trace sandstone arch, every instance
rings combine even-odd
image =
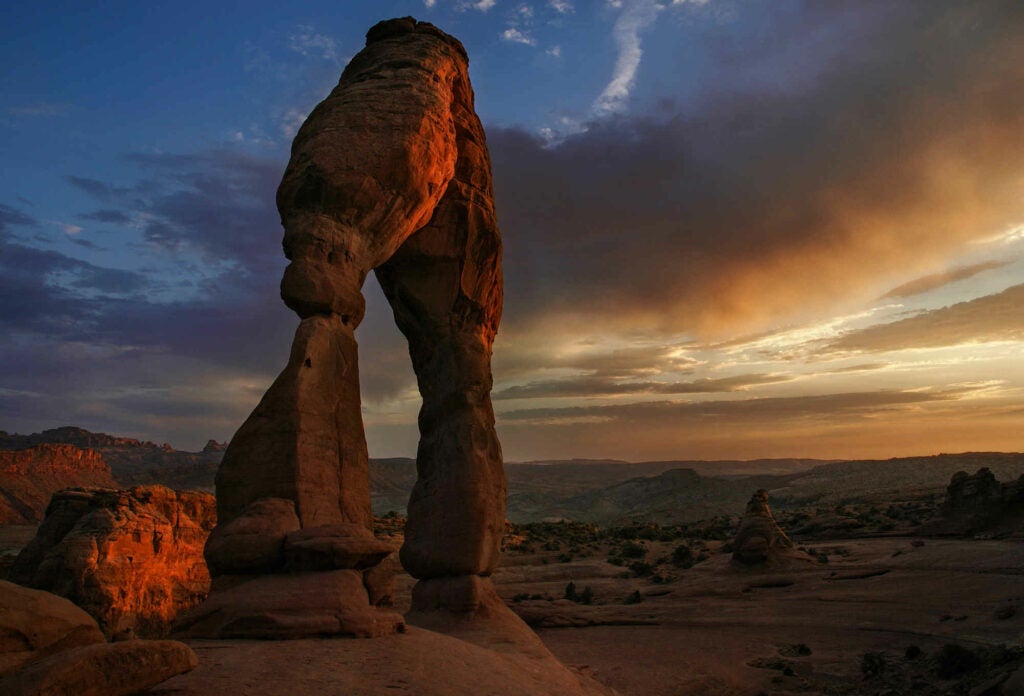
[[[217,476],[218,524],[205,549],[215,589],[205,607],[186,622],[193,635],[284,636],[335,633],[373,635],[400,627],[400,617],[371,609],[387,595],[371,570],[389,551],[372,537],[366,446],[360,409],[356,331],[366,308],[360,289],[369,271],[375,271],[408,344],[423,403],[419,418],[418,479],[409,503],[409,518],[400,560],[421,586],[414,595],[418,609],[473,609],[494,592],[481,582],[497,565],[504,519],[505,479],[491,402],[491,347],[500,321],[502,297],[501,242],[494,209],[490,165],[483,129],[474,111],[466,52],[458,41],[430,25],[408,18],[383,21],[368,31],[366,47],[348,64],[335,90],[315,108],[297,134],[277,198],[289,263],[281,283],[281,297],[301,318],[287,366],[230,443]]]

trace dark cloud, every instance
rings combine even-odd
[[[621,381],[603,376],[591,375],[555,380],[538,381],[499,390],[494,395],[495,400],[507,400],[531,398],[602,396],[637,394],[682,394],[721,393],[741,391],[756,386],[791,381],[795,377],[775,374],[747,374],[723,378],[703,378],[685,382],[637,381]]]
[[[1010,340],[1024,340],[1024,284],[1010,287],[1002,292],[926,312],[894,322],[872,326],[845,334],[826,348],[836,351],[854,351],[877,352],[916,348],[952,346],[965,343]]]
[[[784,318],[796,320],[854,299],[870,300],[878,283],[940,262],[971,237],[990,233],[1024,217],[1024,202],[1014,187],[1024,166],[1024,91],[1018,88],[1024,76],[1024,4],[1005,2],[908,2],[879,13],[836,12],[840,22],[857,22],[857,44],[826,64],[804,90],[709,92],[701,107],[666,118],[621,118],[599,123],[553,147],[517,129],[492,129],[489,133],[506,254],[508,332],[550,316],[550,326],[640,326],[718,336],[764,328]],[[806,15],[780,10],[765,51],[780,50],[806,28]],[[834,4],[822,5],[806,12],[827,13]]]
[[[985,271],[1000,268],[1007,265],[1009,261],[991,261],[987,262],[953,268],[942,272],[928,275],[898,286],[884,295],[880,299],[899,298],[908,297],[930,291],[958,281],[967,279]]]
[[[726,419],[731,423],[760,421],[775,422],[804,418],[815,420],[832,420],[841,414],[847,418],[852,414],[872,415],[885,410],[909,405],[956,400],[972,392],[970,388],[930,392],[889,390],[806,396],[689,402],[666,401],[556,408],[539,408],[515,410],[500,414],[502,422],[526,421],[535,426],[552,425],[575,420],[612,423],[681,424],[683,420]]]
[[[16,208],[4,204],[0,204],[0,233],[7,232],[11,225],[22,226],[36,226],[39,224],[35,219]]]
[[[102,209],[87,213],[77,216],[83,219],[112,224],[125,225],[131,223],[131,217],[124,211],[113,209]]]

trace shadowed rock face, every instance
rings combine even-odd
[[[458,41],[430,25],[407,18],[381,22],[367,33],[367,46],[347,66],[336,89],[314,109],[297,134],[276,201],[284,224],[284,251],[290,262],[281,281],[281,297],[301,318],[288,364],[230,443],[217,476],[218,526],[205,550],[218,592],[217,574],[237,578],[223,583],[235,598],[247,595],[236,587],[240,577],[279,572],[362,572],[369,596],[376,595],[368,571],[390,550],[372,538],[367,453],[360,408],[356,330],[366,309],[361,289],[367,274],[374,270],[408,343],[423,402],[417,463],[418,478],[410,500],[402,563],[418,579],[451,579],[454,588],[475,586],[458,577],[490,575],[497,563],[504,520],[505,479],[491,401],[491,349],[500,319],[502,298],[501,243],[494,210],[489,158],[482,126],[474,111],[466,52]],[[342,627],[332,632],[365,635],[388,623],[355,616],[350,601],[338,612],[349,612],[355,632]],[[294,618],[287,626],[268,629],[275,636],[323,622]],[[199,620],[205,634],[228,631]],[[247,609],[230,606],[241,624]],[[247,600],[260,604],[255,590]]]

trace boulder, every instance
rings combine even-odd
[[[13,581],[68,598],[95,618],[106,635],[164,636],[176,615],[202,601],[209,589],[209,577],[202,554],[203,545],[215,522],[214,499],[209,493],[170,490],[161,486],[143,486],[127,490],[73,489],[55,494],[36,536],[19,555],[10,574]]]
[[[70,601],[47,592],[23,587],[7,581],[0,581],[0,677],[5,676],[32,662],[56,653],[83,646],[106,642],[105,638],[94,619]],[[1,690],[0,693],[16,693]]]

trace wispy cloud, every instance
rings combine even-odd
[[[509,42],[532,46],[536,45],[536,40],[528,34],[516,27],[508,27],[500,35],[503,40]]]
[[[460,0],[459,4],[455,7],[457,11],[464,11],[472,9],[482,12],[486,12],[493,8],[496,4],[496,0]]]
[[[432,8],[436,5],[436,0],[424,0],[424,6],[429,9]]]
[[[53,116],[59,114],[68,110],[69,105],[62,103],[36,102],[36,103],[9,107],[6,109],[7,113],[16,116],[23,116],[27,117],[40,116]]]
[[[289,109],[282,118],[280,124],[280,130],[283,136],[288,139],[293,138],[308,116],[297,109]]]
[[[985,296],[927,312],[895,322],[872,326],[849,333],[833,342],[830,347],[835,350],[877,352],[919,348],[928,348],[997,341],[1024,341],[1024,284],[1010,287],[999,293]]]
[[[568,0],[549,0],[549,6],[554,10],[560,14],[568,14],[574,12],[574,5]]]
[[[643,54],[641,38],[641,33],[653,23],[662,7],[653,0],[633,0],[627,4],[621,2],[622,10],[613,28],[613,36],[618,54],[612,77],[592,106],[595,116],[605,116],[626,110]]]
[[[899,286],[885,294],[882,299],[909,297],[942,287],[949,284],[970,278],[985,271],[1000,268],[1007,265],[1009,261],[990,261],[977,264],[956,267],[942,272],[925,276]]]
[[[336,41],[329,36],[316,32],[313,26],[305,25],[300,25],[288,38],[291,50],[304,56],[317,56],[326,60],[337,61]]]

